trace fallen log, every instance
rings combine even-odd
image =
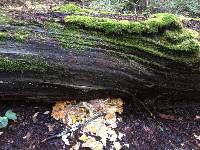
[[[53,18],[39,23],[35,22],[30,23],[25,20],[16,20],[2,13],[0,19],[0,100],[17,99],[38,99],[46,100],[67,98],[76,99],[82,99],[101,98],[110,96],[119,97],[128,97],[139,96],[147,98],[157,95],[167,95],[174,99],[173,94],[176,98],[180,98],[196,99],[200,97],[200,68],[199,64],[200,60],[199,53],[200,55],[199,33],[183,27],[179,18],[172,14],[156,14],[145,20],[129,20],[130,16],[124,18],[111,15],[111,19],[108,15],[90,15],[91,11],[86,14],[85,10],[73,11],[65,10],[69,14],[57,19]]]

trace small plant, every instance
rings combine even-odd
[[[12,110],[8,110],[2,118],[0,115],[0,129],[6,127],[8,124],[9,119],[15,121],[17,118],[16,113],[12,112]]]

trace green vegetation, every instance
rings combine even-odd
[[[23,42],[26,41],[31,34],[29,31],[22,30],[20,31],[16,31],[12,32],[14,31],[0,32],[0,41],[3,41],[7,39],[13,39],[19,42]]]
[[[32,34],[28,31],[16,31],[14,34],[14,35],[13,39],[14,37],[17,41],[22,42],[27,40],[27,38]]]
[[[90,29],[103,31],[103,32],[111,34],[127,34],[140,33],[138,34],[147,33],[158,33],[158,32],[163,30],[166,28],[172,27],[176,29],[181,27],[181,23],[179,19],[174,15],[172,14],[165,13],[161,14],[158,14],[154,15],[149,19],[145,21],[139,22],[124,20],[119,21],[115,19],[102,18],[87,16],[78,16],[74,15],[65,17],[65,20],[66,24],[72,24],[80,27],[84,27]]]
[[[117,36],[107,35],[101,32],[95,31],[90,31],[74,27],[75,28],[71,28],[67,27],[69,28],[64,29],[63,34],[58,36],[58,39],[66,49],[70,49],[79,50],[77,51],[85,50],[89,48],[99,48],[106,49],[126,54],[133,53],[140,51],[144,53],[147,53],[147,56],[158,56],[158,57],[170,59],[175,61],[188,63],[195,62],[196,62],[197,58],[197,56],[199,53],[199,45],[197,45],[197,41],[193,39],[188,38],[187,40],[179,41],[175,43],[172,42],[164,36],[160,35],[155,36],[142,36],[144,35],[134,36],[125,35],[123,36]],[[147,58],[139,58],[140,60],[143,59],[149,59]],[[136,54],[134,57],[138,59]],[[151,63],[155,63],[151,60],[150,59]]]
[[[1,12],[0,10],[0,24],[6,24],[10,22],[11,22],[12,18],[9,16],[4,12]]]
[[[17,118],[16,113],[12,112],[12,110],[8,110],[2,118],[0,115],[0,129],[6,127],[8,125],[8,121],[11,120],[15,121]]]
[[[3,56],[0,56],[0,70],[9,71],[29,71],[42,72],[40,73],[46,72],[49,66],[46,61],[41,58],[33,58],[30,56],[25,56],[17,58],[14,59]]]
[[[14,39],[19,42],[23,42],[24,41],[31,35],[30,31],[25,30],[21,29],[17,29],[19,30],[0,31],[0,41],[8,39]],[[13,24],[18,26],[27,25],[27,22],[23,21],[16,20],[12,18],[5,12],[0,12],[0,24],[5,25],[7,24],[11,25]]]
[[[108,35],[112,39],[116,39],[112,35],[116,36],[121,35],[124,37],[129,37],[124,40],[131,43],[135,43],[134,47],[141,47],[139,48],[145,50],[146,41],[151,44],[150,48],[155,52],[156,46],[161,46],[157,50],[162,52],[167,53],[182,55],[181,53],[185,53],[191,56],[196,56],[199,52],[199,44],[197,40],[195,40],[199,35],[197,32],[187,29],[182,28],[182,25],[179,19],[175,15],[166,13],[162,13],[160,14],[156,14],[152,16],[147,20],[139,22],[130,21],[124,20],[119,21],[114,19],[102,18],[93,17],[89,16],[68,16],[64,19],[68,27],[71,26],[71,27],[75,26],[79,28],[85,29],[89,29],[91,31],[99,31]],[[116,40],[120,43],[122,42],[122,37]],[[136,46],[139,43],[137,42],[141,43],[140,46]],[[124,46],[128,44],[123,42]],[[135,39],[140,39],[140,42],[137,40]],[[78,35],[77,33],[72,35]],[[144,41],[144,36],[146,38]]]
[[[61,33],[63,31],[64,27],[64,26],[58,23],[54,22],[52,22],[48,21],[44,23],[44,28],[48,30],[48,32],[59,33]]]
[[[157,8],[159,10],[165,11],[181,15],[190,16],[194,16],[198,17],[200,14],[200,1],[198,0],[169,0],[165,1],[157,0],[151,0],[150,4],[149,5],[149,9],[152,10],[157,10],[154,8]]]
[[[82,9],[78,6],[71,3],[71,4],[62,5],[56,8],[56,10],[63,12],[74,13],[82,12],[81,11]]]
[[[199,33],[193,30],[189,29],[180,29],[182,30],[178,30],[172,31],[168,30],[164,33],[164,37],[165,36],[167,40],[174,42],[178,42],[183,41],[189,39],[199,39]]]
[[[0,41],[5,40],[7,37],[7,33],[5,32],[1,32],[0,30]]]
[[[189,29],[184,29],[180,20],[178,17],[172,14],[164,13],[160,13],[151,16],[150,18],[144,21],[135,21],[121,20],[119,21],[114,19],[93,17],[91,16],[77,15],[73,15],[65,17],[65,21],[66,25],[62,35],[58,36],[59,41],[62,43],[65,48],[71,48],[81,50],[91,47],[91,48],[106,47],[115,51],[122,51],[126,53],[130,53],[132,51],[142,51],[149,54],[169,59],[180,62],[189,63],[194,63],[199,60],[200,45],[198,41],[199,33]]]
[[[98,48],[104,50],[104,49],[126,55],[129,58],[152,63],[156,63],[155,60],[150,59],[155,57],[167,59],[174,61],[186,63],[196,63],[199,59],[200,50],[199,33],[192,30],[183,28],[182,25],[181,20],[175,15],[167,13],[160,13],[152,15],[149,19],[142,21],[117,20],[104,17],[94,17],[90,14],[98,12],[90,9],[83,9],[73,4],[69,4],[59,7],[58,10],[71,13],[73,14],[65,17],[65,26],[52,21],[48,21],[43,24],[44,27],[49,33],[47,38],[54,38],[59,42],[60,42],[65,49],[71,49],[79,51],[86,50],[89,48]],[[13,71],[22,70],[45,72],[48,67],[45,61],[39,61],[31,59],[9,59],[4,57],[0,57],[0,69],[8,71]],[[26,41],[32,33],[25,29],[23,30],[19,30],[3,32],[0,32],[0,40],[3,40],[7,38],[13,38],[20,42]],[[138,55],[142,53],[146,56],[145,57]],[[37,33],[37,39],[39,36]]]

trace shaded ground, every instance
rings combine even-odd
[[[172,108],[160,111],[153,115],[154,117],[150,116],[148,111],[152,110],[148,107],[145,108],[137,104],[134,106],[130,104],[125,105],[124,112],[122,115],[123,121],[118,124],[117,130],[125,134],[125,137],[123,137],[122,141],[129,144],[129,148],[125,147],[121,149],[175,149],[183,149],[187,150],[192,149],[200,149],[200,139],[197,137],[200,136],[200,103],[196,103],[196,104],[192,106],[188,106]],[[0,132],[4,132],[0,136],[0,149],[5,150],[16,150],[35,149],[39,150],[46,149],[52,150],[59,149],[68,149],[64,144],[61,139],[54,139],[47,141],[43,144],[41,141],[51,135],[60,132],[63,128],[62,124],[54,120],[51,116],[51,111],[53,104],[42,103],[20,102],[5,102],[0,104],[0,111],[2,116],[6,110],[11,109],[17,113],[17,122],[10,122],[8,127],[0,130]],[[105,149],[110,149],[108,144],[109,147]]]

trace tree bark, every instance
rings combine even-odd
[[[168,95],[171,100],[176,97],[180,99],[186,97],[190,99],[200,98],[200,75],[199,62],[194,64],[190,63],[178,62],[168,58],[159,56],[139,50],[126,44],[113,43],[110,38],[114,38],[116,42],[115,36],[108,36],[100,31],[92,33],[88,29],[78,30],[81,35],[76,35],[75,29],[69,32],[70,36],[64,34],[65,42],[72,42],[72,47],[64,47],[58,40],[57,36],[66,32],[60,33],[52,33],[48,30],[42,28],[36,33],[36,38],[32,35],[23,42],[19,42],[14,38],[10,38],[0,41],[0,52],[2,59],[0,65],[0,100],[16,99],[52,100],[68,98],[71,99],[85,99],[109,97],[117,97],[132,98],[136,96],[146,99],[154,97],[157,95]],[[22,26],[13,26],[1,26],[0,30],[12,33],[18,32]],[[29,31],[33,30],[32,26],[25,25],[25,30]],[[48,40],[38,39],[40,37],[48,37]],[[143,35],[138,38],[142,40]]]

